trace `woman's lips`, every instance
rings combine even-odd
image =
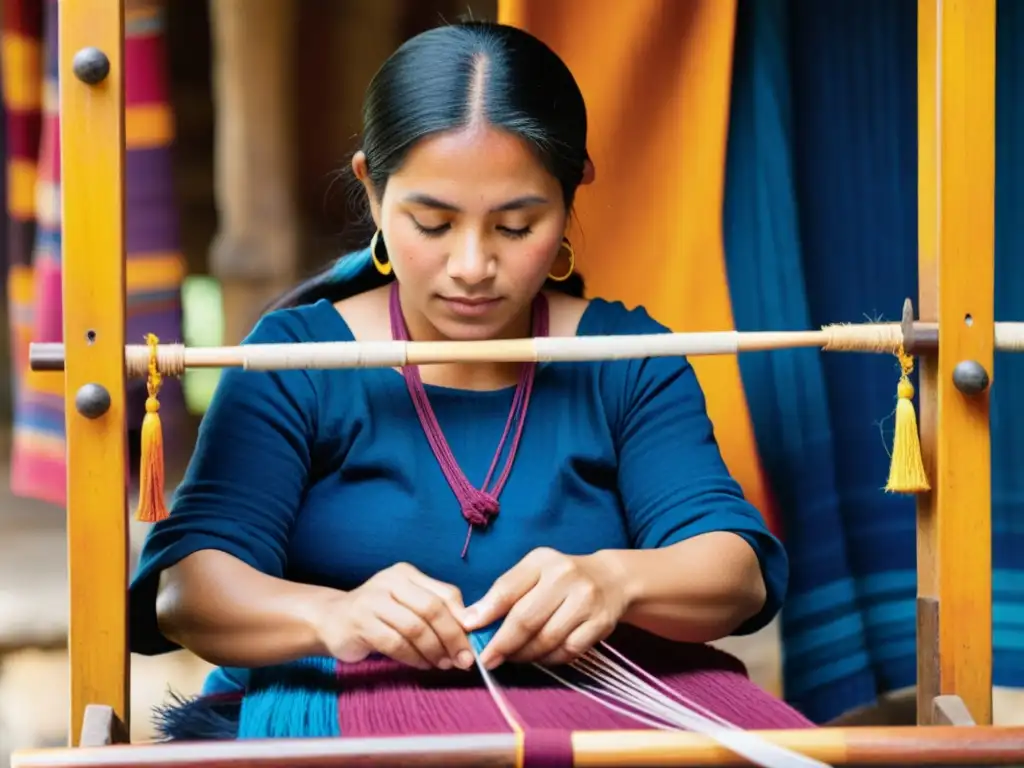
[[[486,314],[492,310],[501,300],[500,298],[474,298],[452,297],[441,297],[443,302],[453,314],[464,317],[479,317]]]

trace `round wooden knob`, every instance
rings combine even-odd
[[[953,372],[953,383],[960,392],[968,396],[975,396],[985,391],[988,387],[990,382],[988,372],[978,361],[966,360],[957,364]]]
[[[87,419],[96,419],[106,414],[111,405],[111,398],[109,392],[101,384],[89,383],[82,386],[77,392],[75,398],[75,406],[78,413]]]
[[[73,58],[72,67],[75,76],[84,83],[91,85],[97,85],[107,78],[110,70],[110,63],[108,57],[100,50],[94,47],[87,47],[78,51]]]

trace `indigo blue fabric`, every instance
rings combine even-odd
[[[790,592],[782,616],[785,694],[788,701],[813,719],[824,721],[875,696],[874,682],[842,514],[832,413],[819,351],[796,349],[741,354],[739,362],[760,455],[778,505],[791,566]],[[724,228],[726,263],[737,330],[803,330],[812,326],[805,281],[793,152],[793,102],[790,66],[790,8],[786,0],[754,0],[740,3],[738,12],[727,165]]]
[[[1024,474],[1021,470],[1021,458],[1024,454],[1024,413],[1020,393],[1024,391],[1024,354],[996,353],[991,391],[993,556],[993,609],[994,683],[999,686],[1024,687]],[[995,317],[997,321],[1024,321],[1024,236],[1018,218],[1024,207],[1024,50],[1019,42],[1024,36],[1024,5],[1004,0],[997,5],[996,156],[996,254]]]
[[[739,0],[725,206],[726,257],[736,325],[743,330],[806,328],[832,323],[899,319],[903,298],[917,296],[916,3],[912,0],[867,0],[827,3],[810,0]],[[878,693],[915,685],[916,556],[914,500],[884,493],[898,368],[891,357],[787,351],[742,355],[740,364],[760,453],[777,498],[792,575],[783,620],[785,698],[819,722],[873,701]],[[994,678],[997,685],[1024,686],[1024,476],[1015,468],[1024,449],[1024,409],[1013,395],[1024,385],[1024,358],[1009,353],[996,355],[992,400]],[[1024,202],[1024,51],[1015,43],[1024,33],[1024,6],[1005,2],[998,5],[996,232],[996,319],[1024,319],[1024,238],[1014,219]]]

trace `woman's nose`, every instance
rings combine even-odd
[[[476,285],[491,277],[491,261],[481,240],[476,237],[467,237],[453,249],[448,259],[448,275],[453,279],[469,285]]]

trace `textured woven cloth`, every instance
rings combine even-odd
[[[5,52],[3,78],[8,194],[7,285],[12,341],[14,416],[11,477],[14,494],[64,505],[66,497],[66,475],[63,376],[28,371],[28,345],[32,342],[57,342],[63,338],[61,267],[62,262],[60,132],[58,93],[58,2],[54,0],[5,0],[2,37]],[[173,117],[168,95],[162,0],[127,0],[126,11],[125,77],[126,81],[126,162],[127,338],[140,343],[148,331],[173,342],[181,338],[180,286],[184,275],[172,174]],[[170,440],[174,441],[175,415],[181,404],[180,385],[172,379],[160,394]],[[129,428],[137,427],[142,419],[145,395],[144,382],[132,382],[129,388]]]

